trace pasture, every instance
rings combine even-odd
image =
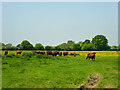
[[[57,56],[55,57],[51,56],[34,54],[30,51],[24,51],[23,50],[22,55],[16,55],[16,52],[14,51],[10,51],[9,50],[8,55],[4,56],[2,51],[3,58],[2,56],[2,87],[5,88],[78,88],[82,87],[95,88],[118,88],[118,52],[114,51],[76,51],[74,52],[81,55],[76,55],[76,57],[68,55],[69,56]],[[90,60],[86,60],[86,54],[89,52],[96,52],[96,56],[95,61]]]

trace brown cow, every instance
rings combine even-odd
[[[63,55],[61,54],[63,53],[59,51],[59,56]]]
[[[41,52],[38,53],[41,54],[45,55],[45,51],[41,51]]]
[[[68,52],[63,52],[63,55],[66,56],[68,55]]]
[[[95,61],[95,54],[97,53],[93,52],[95,53],[88,53],[86,59],[89,58],[90,59],[91,57],[93,61],[94,58]]]
[[[57,51],[52,51],[52,56],[57,56]]]
[[[22,52],[22,50],[20,50],[15,52],[18,54],[21,54]]]
[[[5,49],[4,55],[7,55],[8,53],[7,49],[6,51]]]
[[[70,52],[70,55],[74,55],[74,58],[76,56],[75,52]]]
[[[31,51],[34,53],[36,53],[36,51]]]
[[[40,51],[36,51],[35,53],[40,54]]]
[[[47,51],[47,55],[52,55],[52,51]]]

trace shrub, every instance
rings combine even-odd
[[[16,55],[14,54],[9,54],[5,56],[8,57],[12,58]]]
[[[36,57],[40,59],[40,58],[51,59],[52,57],[53,56],[45,55],[38,54]]]
[[[23,51],[22,56],[25,57],[31,58],[33,54],[30,52],[24,52]]]
[[[20,55],[16,55],[16,58],[20,58]]]

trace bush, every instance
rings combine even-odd
[[[16,55],[16,58],[20,58],[20,55]]]
[[[22,55],[23,57],[27,57],[31,58],[33,54],[30,52],[23,52]]]
[[[51,59],[52,57],[53,56],[45,55],[38,54],[36,57],[40,59],[40,58]]]
[[[9,54],[5,56],[8,57],[12,58],[16,55],[14,54]]]
[[[22,58],[25,59],[30,60],[31,56],[32,58],[33,53],[29,52],[23,52],[22,54]]]

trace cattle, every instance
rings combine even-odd
[[[34,53],[36,53],[36,51],[31,51]]]
[[[75,52],[70,52],[70,55],[74,55],[74,58],[76,56]]]
[[[41,54],[45,55],[45,52],[44,51],[40,51],[39,54]]]
[[[63,52],[63,55],[66,56],[68,55],[68,52]]]
[[[88,57],[90,59],[91,57],[92,61],[94,59],[95,61],[95,54],[97,53],[93,52],[95,53],[88,53],[86,59],[86,61]]]
[[[52,55],[52,51],[47,51],[47,55]]]
[[[44,56],[45,52],[43,51],[36,51],[35,53],[39,54],[43,54]]]
[[[36,51],[35,53],[40,54],[40,51]]]
[[[8,53],[7,49],[6,51],[5,49],[4,55],[7,55]]]
[[[59,51],[59,56],[63,55],[61,54],[63,53]]]
[[[22,50],[20,50],[15,52],[18,54],[21,54],[22,52]]]
[[[57,56],[57,51],[52,51],[52,56]]]

